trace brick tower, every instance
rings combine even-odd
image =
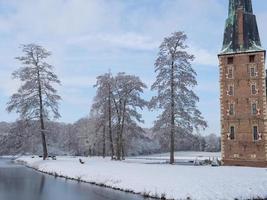
[[[220,93],[221,113],[222,161],[223,165],[249,166],[260,167],[267,167],[267,125],[266,94],[265,71],[265,51],[261,46],[256,19],[253,13],[251,0],[229,0],[229,13],[226,22],[223,45],[222,50],[219,55],[220,75]]]

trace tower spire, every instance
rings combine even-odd
[[[229,0],[229,13],[226,22],[223,45],[223,49],[219,55],[220,81],[221,140],[221,155],[223,165],[245,166],[256,167],[267,167],[267,108],[265,62],[266,51],[262,49],[255,16],[253,13],[251,0]]]
[[[255,15],[253,13],[252,4],[251,0],[229,0],[229,10],[228,16],[225,27],[223,47],[221,53],[222,54],[241,52],[254,51],[258,51],[262,50],[261,45],[260,39],[258,31],[257,23]]]
[[[229,17],[235,14],[238,8],[242,8],[243,9],[245,13],[249,13],[253,14],[253,12],[251,0],[230,0],[229,3]]]

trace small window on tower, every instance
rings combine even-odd
[[[231,103],[229,106],[229,115],[234,115],[234,104]]]
[[[234,58],[232,57],[228,57],[227,60],[227,64],[230,64],[228,65],[233,64]]]
[[[256,71],[255,67],[251,67],[250,70],[250,75],[251,77],[255,77],[256,75]]]
[[[253,138],[255,141],[259,140],[258,127],[259,126],[253,126]]]
[[[229,96],[233,96],[234,94],[234,89],[233,85],[229,85],[228,90],[228,94]]]
[[[255,55],[250,55],[249,57],[249,61],[250,63],[254,63],[255,61]]]
[[[228,78],[231,79],[233,78],[233,67],[229,67],[228,70]]]
[[[252,103],[252,115],[257,115],[257,104],[256,103]]]
[[[235,128],[236,127],[232,126],[230,128],[230,137],[229,138],[230,140],[234,140],[235,138]]]
[[[252,84],[251,87],[251,91],[252,95],[256,95],[257,93],[256,84]]]

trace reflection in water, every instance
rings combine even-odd
[[[39,196],[42,196],[43,191],[45,182],[45,175],[42,174],[41,177],[40,185],[39,190]]]
[[[55,200],[59,199],[66,200],[142,200],[143,198],[139,196],[113,190],[90,185],[83,183],[79,183],[72,181],[64,181],[64,179],[56,178],[46,175],[37,172],[19,165],[12,164],[7,160],[0,159],[0,200]]]

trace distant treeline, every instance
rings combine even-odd
[[[103,148],[102,134],[99,134],[95,129],[96,121],[91,118],[83,118],[72,124],[53,122],[46,122],[48,128],[46,134],[47,134],[48,146],[50,150],[50,154],[61,155],[72,155],[93,156],[95,155],[102,156]],[[13,123],[0,122],[0,155],[14,155],[24,153],[42,155],[42,148],[39,133],[39,125],[37,121],[25,122],[21,121],[17,121]],[[159,133],[155,134],[151,129],[144,129],[144,130],[134,134],[126,133],[127,137],[126,146],[126,155],[129,156],[150,154],[155,153],[168,152],[169,150],[168,141],[164,133],[160,134]],[[215,152],[220,151],[220,137],[214,134],[211,134],[207,136],[196,135],[188,135],[182,138],[177,138],[175,149],[177,151],[183,150],[184,151],[208,151]],[[108,153],[109,145],[107,140],[106,147]]]

